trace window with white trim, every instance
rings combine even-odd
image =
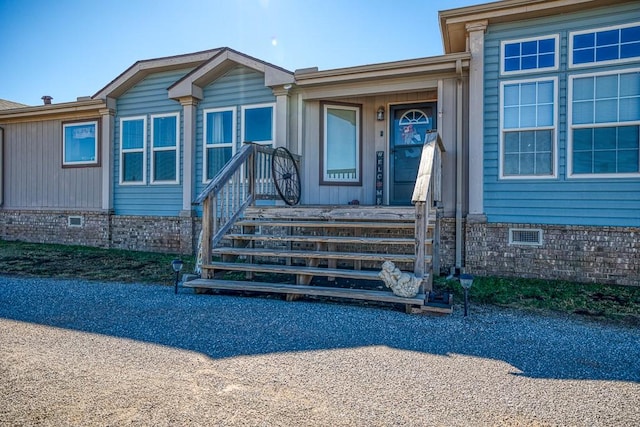
[[[575,75],[569,77],[569,98],[570,102],[569,121],[569,152],[570,176],[577,177],[603,176],[618,177],[632,176],[637,177],[640,173],[640,70],[613,72],[585,75]]]
[[[242,131],[241,138],[242,142],[250,142],[272,146],[275,140],[275,103],[251,105],[241,107],[242,123],[241,129]]]
[[[215,177],[215,176],[233,156],[236,137],[236,108],[204,109],[204,126],[203,181],[207,182]]]
[[[618,63],[627,62],[636,59],[640,57],[640,23],[634,23],[627,25],[575,32],[569,33],[569,39],[570,65],[578,67],[597,64]]]
[[[146,184],[146,123],[147,119],[145,115],[137,117],[121,118],[120,123],[120,184]]]
[[[500,178],[552,178],[556,176],[555,160],[556,156],[556,113],[555,106],[557,78],[522,81],[501,82],[500,88],[501,96],[501,132],[500,155]]]
[[[558,56],[557,58],[559,39],[558,35],[550,35],[552,36],[503,41],[501,43],[501,74],[513,74],[545,70],[554,70],[558,68]]]
[[[179,182],[179,113],[165,114],[151,115],[151,183],[169,183],[174,184]]]
[[[361,142],[361,109],[360,105],[322,104],[322,123],[321,184],[330,184],[357,185],[361,184],[361,166],[360,162]]]
[[[63,123],[63,166],[95,166],[99,164],[98,159],[98,120],[90,121]]]

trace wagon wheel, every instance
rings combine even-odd
[[[300,186],[299,171],[296,163],[291,153],[285,147],[277,147],[272,154],[272,176],[277,192],[287,205],[295,205],[299,203],[300,197]]]

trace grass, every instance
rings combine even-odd
[[[177,257],[176,255],[123,250],[49,244],[40,244],[17,242],[11,242],[0,240],[0,271],[6,274],[29,276],[71,278],[105,281],[172,284],[176,277],[171,268],[171,261]],[[183,272],[193,272],[194,264],[194,256],[181,256],[185,264]]]
[[[476,277],[469,293],[470,304],[478,303],[544,312],[567,313],[580,315],[595,319],[601,319],[640,326],[640,287],[629,287],[610,285],[587,284],[564,281],[516,278]],[[463,301],[463,291],[457,280],[447,280],[443,278],[434,280],[434,289],[448,291],[454,294],[454,299],[459,302]]]
[[[0,272],[13,275],[83,279],[89,280],[146,283],[170,285],[174,283],[175,276],[170,267],[171,262],[177,255],[89,247],[0,241]],[[480,303],[550,313],[569,313],[599,319],[640,326],[640,287],[628,287],[518,278],[477,277],[470,291],[470,300],[472,304]],[[463,293],[458,281],[439,278],[434,281],[434,289],[452,292],[456,303],[463,302]],[[185,262],[184,272],[192,272],[194,267],[194,256],[180,256]]]

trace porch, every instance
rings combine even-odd
[[[202,205],[203,229],[199,254],[201,278],[184,283],[185,287],[201,289],[285,294],[288,301],[301,295],[330,297],[404,304],[407,312],[426,311],[450,312],[450,301],[436,301],[432,289],[432,274],[434,267],[438,270],[439,226],[437,204],[441,189],[441,154],[443,146],[436,132],[422,147],[419,170],[412,198],[414,206],[300,205],[300,164],[302,158],[282,148],[275,149],[257,144],[246,144],[208,185],[194,203]],[[414,295],[398,295],[386,286],[380,274],[383,264],[389,260],[404,273],[403,280],[413,278],[419,285]]]

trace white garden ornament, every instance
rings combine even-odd
[[[379,276],[384,282],[386,286],[390,288],[395,295],[410,298],[415,297],[418,293],[422,280],[414,275],[408,273],[404,273],[390,261],[385,261],[382,266],[382,270],[379,274]]]

